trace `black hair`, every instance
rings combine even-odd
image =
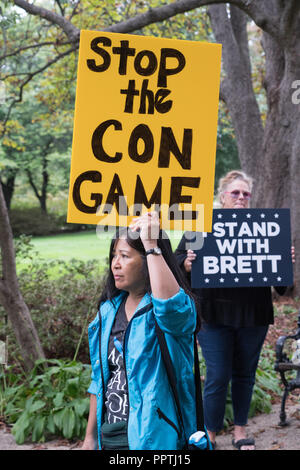
[[[124,238],[129,245],[131,247],[140,253],[144,261],[145,289],[145,293],[151,294],[151,287],[147,264],[144,246],[137,232],[132,232],[128,227],[119,227],[112,238],[110,246],[108,263],[108,267],[103,289],[99,301],[99,308],[101,303],[107,300],[113,301],[116,296],[120,294],[120,290],[116,288],[113,274],[111,268],[112,259],[116,243],[120,238]],[[200,330],[201,324],[200,305],[198,299],[192,291],[185,277],[173,252],[169,238],[164,230],[160,230],[157,242],[158,247],[162,250],[162,255],[173,274],[180,287],[194,300],[197,312],[197,326],[196,331]]]

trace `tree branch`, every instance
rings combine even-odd
[[[167,5],[153,9],[151,9],[147,12],[136,16],[135,17],[107,28],[106,31],[122,33],[129,33],[135,31],[155,22],[160,22],[178,14],[186,12],[202,6],[206,6],[216,4],[224,4],[228,3],[241,9],[260,27],[272,35],[277,36],[279,35],[279,29],[273,17],[272,19],[262,4],[261,0],[230,0],[226,2],[223,0],[178,0]]]
[[[55,2],[58,6],[61,14],[63,17],[65,12],[63,6],[61,5],[60,0],[55,0]]]
[[[38,189],[33,180],[31,172],[29,169],[27,169],[25,170],[28,177],[28,180],[38,200],[40,201],[42,196],[39,194]]]
[[[52,60],[46,63],[45,65],[33,72],[27,73],[28,77],[21,83],[19,93],[17,98],[13,100],[8,109],[8,111],[5,118],[3,122],[3,128],[0,137],[4,136],[6,132],[6,125],[15,104],[22,102],[23,96],[23,90],[26,85],[38,74],[43,72],[44,71],[49,67],[67,55],[76,50],[76,46],[74,44],[74,46],[63,53],[60,54]]]
[[[102,29],[102,31],[124,33],[131,33],[153,23],[160,22],[172,17],[178,14],[186,12],[202,6],[215,5],[217,4],[224,8],[225,15],[227,16],[225,4],[228,3],[233,7],[237,7],[254,20],[256,24],[269,34],[276,37],[278,41],[280,34],[278,21],[275,21],[276,15],[270,14],[270,10],[266,9],[265,3],[260,0],[231,0],[225,3],[224,0],[178,0],[161,7],[150,9],[145,13],[137,15],[134,17]],[[29,13],[45,19],[51,23],[60,27],[65,33],[72,44],[77,48],[79,41],[80,31],[72,23],[62,16],[45,8],[29,3],[25,0],[13,0],[15,4]],[[239,39],[237,36],[238,32],[245,35],[245,30],[243,33],[238,29],[234,29],[234,19],[237,14],[233,9],[233,20],[229,30],[227,31],[226,40],[230,44],[234,44],[235,50]],[[62,56],[58,56],[57,58],[50,62],[44,67],[35,72],[34,75],[41,72],[58,60]],[[32,79],[32,75],[22,84],[19,97],[15,102],[21,101],[23,87]],[[244,59],[247,63],[247,51],[244,46]],[[222,43],[224,42],[220,34],[218,41]],[[228,55],[235,55],[228,49]],[[247,70],[246,76],[250,75]],[[223,26],[227,25],[223,21]],[[241,49],[239,53],[241,59]],[[240,79],[241,74],[237,75]]]
[[[80,0],[77,0],[77,3],[75,4],[71,14],[68,19],[70,21],[74,15],[78,14],[77,13],[76,11],[80,3]]]
[[[228,3],[241,9],[254,20],[256,24],[273,36],[278,36],[279,32],[279,28],[274,19],[270,17],[261,0],[233,0],[226,2],[223,0],[178,0],[161,7],[150,9],[145,13],[139,14],[134,17],[103,29],[102,31],[122,33],[130,33],[138,30],[153,23],[160,22],[181,13],[187,12],[199,7],[215,4],[223,4]],[[65,33],[68,37],[71,43],[76,43],[79,41],[80,31],[72,23],[62,16],[56,13],[42,7],[30,4],[25,0],[14,0],[14,3],[32,15],[39,16],[54,24],[58,25]]]
[[[21,52],[31,49],[37,48],[45,46],[57,46],[55,47],[66,45],[70,43],[68,42],[60,42],[62,43],[50,41],[45,41],[47,42],[38,43],[22,47],[13,51],[10,53],[5,53],[4,55],[0,56],[0,61],[8,57],[11,57],[16,55],[20,53]]]
[[[78,42],[80,33],[79,29],[76,27],[69,21],[62,16],[52,11],[42,7],[34,5],[25,0],[13,0],[15,5],[20,7],[28,13],[45,19],[49,22],[58,26],[63,30],[72,44]]]

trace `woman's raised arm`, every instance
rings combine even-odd
[[[162,299],[168,299],[178,293],[180,288],[178,283],[162,255],[152,254],[147,254],[147,261],[151,287],[152,293],[154,297]],[[155,212],[150,212],[134,220],[130,227],[131,231],[139,231],[140,237],[146,251],[153,249],[158,247],[158,241],[160,226],[158,214]]]

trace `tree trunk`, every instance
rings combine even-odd
[[[0,239],[2,270],[2,278],[0,278],[0,301],[6,312],[13,328],[18,344],[20,347],[24,362],[24,366],[28,370],[33,367],[35,360],[45,357],[35,328],[31,318],[29,310],[24,300],[19,288],[16,271],[15,256],[13,242],[13,237],[6,206],[1,185],[0,186]]]
[[[222,44],[222,55],[223,67],[226,75],[221,86],[221,96],[228,108],[235,132],[240,162],[243,169],[250,175],[255,178],[257,171],[257,156],[262,155],[263,127],[258,106],[253,89],[251,73],[251,67],[249,53],[247,31],[247,16],[242,11],[235,7],[230,6],[230,17],[225,5],[209,6],[208,11],[210,18],[212,27],[216,41]]]
[[[35,195],[37,198],[39,202],[41,211],[46,214],[47,214],[47,192],[49,177],[48,173],[46,169],[43,164],[42,179],[42,187],[40,193],[34,181],[34,179],[31,173],[28,169],[26,171],[28,178],[29,183],[33,190]]]
[[[2,184],[2,188],[7,208],[9,210],[14,191],[15,185],[15,181],[17,173],[17,171],[15,171],[10,173],[7,177],[5,182],[0,178],[0,184]]]
[[[264,131],[263,148],[261,162],[259,175],[257,181],[257,193],[254,201],[256,206],[267,207],[290,208],[291,213],[292,242],[295,247],[296,261],[294,268],[294,295],[300,295],[300,210],[299,206],[300,196],[299,178],[300,174],[300,161],[299,157],[300,141],[300,106],[292,102],[292,95],[294,90],[292,85],[300,76],[300,6],[295,4],[295,8],[290,10],[290,18],[284,10],[280,12],[283,19],[281,25],[281,38],[277,42],[265,32],[263,41],[266,58],[266,88],[268,103],[268,112]]]
[[[224,5],[213,6],[209,7],[212,27],[217,41],[223,44],[223,63],[226,77],[222,87],[222,95],[228,107],[234,127],[237,141],[241,166],[254,180],[252,207],[291,208],[292,243],[295,245],[296,259],[294,270],[294,293],[299,296],[300,290],[300,187],[299,183],[300,169],[299,149],[300,145],[300,106],[293,103],[292,96],[293,90],[292,85],[300,76],[300,6],[292,1],[280,7],[273,2],[268,3],[269,12],[278,28],[278,37],[271,36],[268,32],[263,32],[263,42],[266,64],[265,86],[268,108],[265,126],[262,125],[258,107],[252,86],[251,71],[246,30],[245,14],[234,6],[230,6],[230,16]]]

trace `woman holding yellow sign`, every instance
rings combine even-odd
[[[197,311],[193,297],[186,285],[166,234],[160,230],[158,215],[154,213],[149,213],[134,220],[129,229],[119,229],[111,244],[109,256],[109,270],[104,291],[100,301],[99,314],[89,326],[89,337],[92,371],[92,382],[89,389],[91,395],[89,416],[86,434],[82,449],[88,450],[100,448],[105,450],[120,449],[141,450],[182,449],[196,429],[195,404],[195,384],[193,370],[194,347],[193,336],[197,322]],[[182,406],[182,420],[179,419],[160,352],[157,334],[157,325],[164,332],[176,376],[178,392]],[[203,435],[205,446],[207,441]]]

